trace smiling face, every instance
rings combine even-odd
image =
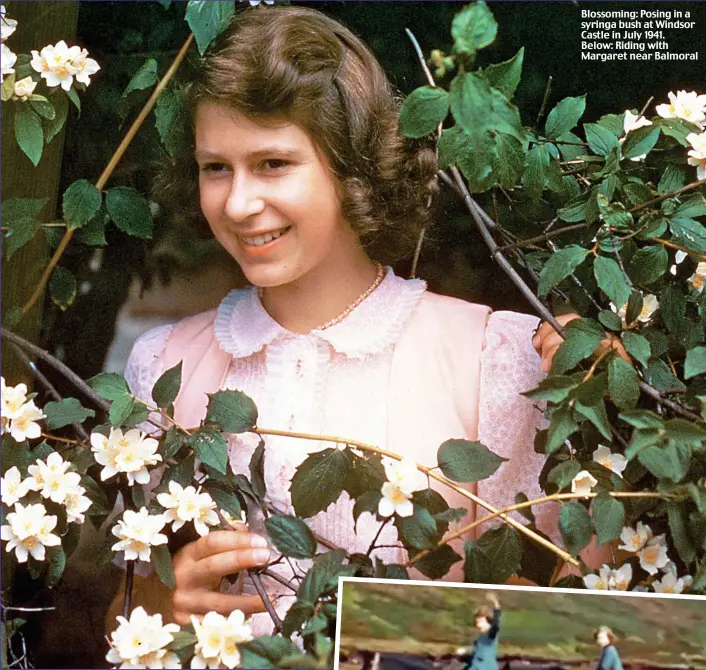
[[[480,616],[475,618],[475,626],[477,630],[481,633],[486,633],[491,627],[491,625],[486,617]]]
[[[599,630],[596,636],[596,641],[598,645],[602,647],[606,646],[610,644],[610,639],[607,631],[603,630]]]
[[[256,286],[273,287],[293,284],[306,277],[322,281],[335,280],[337,268],[347,265],[346,259],[359,248],[358,238],[342,216],[335,178],[325,158],[307,131],[292,122],[284,121],[264,126],[220,104],[204,103],[198,106],[195,122],[195,155],[199,168],[200,203],[205,217],[219,242],[235,258],[249,281]]]

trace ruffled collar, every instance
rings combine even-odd
[[[281,338],[319,338],[329,343],[334,350],[351,358],[361,358],[367,355],[379,353],[396,341],[426,289],[426,281],[415,279],[407,280],[396,276],[388,266],[385,277],[377,289],[342,321],[325,330],[315,330],[305,335],[295,334],[285,329],[270,316],[263,306],[255,287],[232,290],[223,300],[219,306],[214,324],[215,335],[222,349],[238,358],[248,357]]]

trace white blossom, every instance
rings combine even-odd
[[[129,485],[149,483],[148,465],[153,465],[162,460],[161,454],[156,453],[159,446],[157,440],[148,437],[137,429],[129,429],[124,435],[120,428],[112,428],[108,437],[97,432],[91,433],[91,445],[97,462],[104,467],[101,473],[101,480],[106,480],[121,472],[127,474]]]
[[[84,495],[86,489],[80,485],[67,491],[63,503],[67,512],[67,522],[83,523],[85,520],[84,512],[88,510],[92,504],[91,499]]]
[[[1,31],[0,38],[2,42],[9,38],[15,31],[17,27],[17,20],[6,18],[6,10],[4,5],[0,5],[0,15]]]
[[[3,77],[7,75],[15,72],[14,68],[17,58],[16,54],[13,52],[3,43],[1,46],[0,59],[0,64]]]
[[[410,459],[404,459],[400,461],[389,459],[383,462],[384,469],[388,480],[382,485],[381,492],[383,496],[378,505],[378,515],[388,517],[394,514],[403,517],[411,516],[413,512],[413,504],[411,500],[413,492],[424,488],[425,484],[424,476],[418,469],[414,461]]]
[[[0,415],[2,418],[3,429],[8,420],[19,417],[22,413],[22,407],[27,401],[27,388],[25,384],[19,384],[13,387],[6,385],[4,377],[0,377],[1,386],[0,399]]]
[[[641,323],[649,323],[659,307],[658,298],[652,294],[643,295],[643,304],[642,309],[636,320]],[[621,308],[617,310],[614,304],[610,303],[611,308],[621,319],[623,325],[627,325],[626,321],[627,309],[627,301]]]
[[[87,49],[82,49],[77,56],[72,57],[72,66],[75,73],[75,80],[86,85],[90,85],[90,76],[96,73],[100,68],[97,62],[93,59],[87,57],[88,53]]]
[[[688,157],[687,161],[689,165],[697,167],[697,179],[700,180],[706,178],[706,132],[698,134],[691,133],[686,136],[686,141],[691,145],[692,149],[687,152]]]
[[[587,495],[591,493],[593,488],[598,482],[587,470],[582,470],[572,479],[571,486],[571,492],[582,495]]]
[[[160,533],[166,522],[162,515],[150,515],[146,507],[142,507],[138,512],[131,510],[125,510],[122,517],[112,529],[112,533],[120,540],[111,547],[115,551],[124,551],[124,560],[135,560],[150,561],[151,547],[167,543],[167,536]]]
[[[219,519],[216,510],[216,505],[209,494],[198,491],[192,486],[183,487],[172,479],[169,483],[169,493],[160,493],[157,497],[158,503],[168,510],[164,515],[165,520],[172,523],[172,529],[176,531],[186,523],[192,521],[196,531],[199,535],[204,536],[208,534],[209,530],[208,526],[218,525]]]
[[[632,567],[627,563],[617,569],[613,569],[605,563],[601,568],[598,575],[592,573],[583,577],[583,581],[586,588],[593,590],[619,590],[623,591],[627,589],[632,578]]]
[[[694,580],[689,575],[685,578],[678,578],[676,570],[676,567],[672,561],[669,565],[673,566],[673,568],[666,571],[661,580],[655,580],[652,584],[655,592],[662,593],[681,594],[686,587],[687,589]]]
[[[120,663],[120,668],[181,668],[181,664],[177,655],[164,648],[174,640],[173,634],[181,630],[177,624],[169,624],[163,625],[162,614],[148,615],[141,605],[132,611],[129,620],[122,616],[116,617],[119,624],[117,629],[111,633],[110,649],[105,659],[114,664]]]
[[[671,91],[667,94],[670,102],[655,106],[657,114],[664,118],[679,118],[701,126],[706,119],[706,95],[698,95],[696,91],[687,92],[683,90],[674,95]]]
[[[240,655],[237,644],[248,641],[252,639],[252,630],[242,611],[234,610],[227,618],[217,612],[208,612],[200,622],[197,617],[192,615],[191,619],[197,639],[191,664],[191,668],[219,668],[224,666],[231,669],[240,664]]]
[[[35,90],[37,83],[33,80],[31,76],[28,76],[14,83],[14,95],[18,98],[24,101],[28,100]]]
[[[677,265],[681,264],[689,255],[685,252],[678,249],[675,254],[675,263],[671,266],[669,271],[673,275],[677,275]]]
[[[35,404],[32,399],[22,406],[22,413],[17,417],[11,420],[8,427],[10,434],[15,441],[21,442],[27,439],[33,439],[38,438],[41,434],[41,430],[38,421],[46,416]]]
[[[706,262],[702,262],[704,261],[698,263],[697,267],[694,273],[689,277],[688,281],[693,288],[698,293],[702,293],[706,279]]]
[[[638,555],[641,567],[647,572],[652,575],[656,574],[659,570],[665,567],[670,561],[668,554],[664,535],[659,535],[651,539],[640,551]]]
[[[650,527],[641,521],[638,521],[635,529],[628,527],[623,527],[620,536],[622,543],[618,548],[627,551],[635,553],[641,550],[653,537],[653,533]]]
[[[257,6],[257,5],[261,4],[261,1],[264,1],[264,4],[268,5],[272,5],[274,4],[274,0],[249,0],[249,3],[251,7]]]
[[[18,468],[15,465],[7,470],[4,477],[0,478],[0,496],[4,505],[11,507],[26,495],[29,490],[29,481],[23,478]]]
[[[28,467],[28,471],[31,476],[30,485],[33,490],[40,491],[42,497],[50,499],[54,502],[62,504],[69,492],[79,486],[81,476],[76,472],[68,472],[71,465],[70,461],[64,461],[58,452],[52,452],[45,461],[38,459],[35,464]]]
[[[627,459],[621,454],[615,454],[611,452],[610,448],[601,444],[593,453],[592,457],[594,461],[618,475],[621,476],[627,465]]]
[[[7,542],[6,552],[15,551],[18,562],[26,562],[30,554],[37,560],[41,561],[45,559],[45,547],[60,545],[60,538],[52,533],[57,523],[57,517],[53,515],[46,515],[46,509],[43,504],[35,504],[25,507],[20,503],[16,503],[14,510],[5,517],[8,523],[0,528],[0,537]]]

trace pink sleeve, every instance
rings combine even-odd
[[[486,329],[484,347],[481,356],[481,370],[478,439],[492,451],[507,459],[491,478],[479,482],[479,495],[499,508],[514,504],[515,493],[523,492],[531,499],[542,496],[538,483],[538,477],[544,462],[544,455],[535,453],[533,446],[536,429],[545,427],[546,421],[534,401],[519,394],[533,388],[545,375],[540,369],[541,359],[531,344],[532,334],[539,321],[537,317],[506,311],[491,313]],[[544,521],[553,506],[549,503],[533,508],[538,520]],[[523,520],[519,513],[515,513],[517,520]],[[539,526],[547,530],[546,521]]]

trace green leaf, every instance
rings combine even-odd
[[[135,398],[130,395],[119,397],[113,400],[109,412],[109,421],[114,426],[119,426],[124,424],[135,408]]]
[[[194,634],[184,630],[180,630],[170,633],[172,640],[166,647],[168,650],[176,651],[195,644],[198,638]]]
[[[212,480],[207,480],[204,485],[205,490],[207,491],[219,509],[228,513],[235,519],[240,519],[242,507],[236,494],[232,491],[224,489],[212,482]]]
[[[460,127],[454,125],[454,127],[442,130],[442,134],[437,143],[438,161],[438,168],[441,170],[446,169],[458,162],[458,157],[461,145],[461,139],[462,131]]]
[[[15,252],[33,239],[36,233],[40,228],[39,214],[45,203],[46,199],[33,199],[17,198],[2,202],[2,224],[9,229],[3,239],[4,250],[8,261],[12,258]]]
[[[586,99],[585,95],[578,97],[568,97],[559,102],[549,113],[545,126],[545,134],[548,139],[556,139],[562,136],[574,128],[585,111]]]
[[[119,229],[128,234],[144,239],[152,238],[153,223],[149,203],[137,190],[128,187],[116,186],[107,191],[105,202],[107,211],[111,219]]]
[[[586,219],[586,204],[585,200],[580,200],[582,201],[574,202],[557,210],[557,214],[560,219],[568,223],[579,222]]]
[[[175,427],[171,427],[164,435],[160,442],[159,453],[162,455],[163,461],[166,461],[174,456],[179,450],[183,444],[184,440],[184,435]]]
[[[582,470],[582,466],[578,461],[571,459],[557,465],[550,471],[547,477],[548,481],[555,483],[560,490],[570,485],[575,476]]]
[[[229,2],[191,0],[187,4],[185,18],[196,40],[199,52],[202,57],[211,42],[226,28],[234,11],[234,4]]]
[[[265,527],[270,538],[278,551],[287,556],[298,559],[311,558],[316,554],[317,543],[312,532],[304,521],[298,517],[281,514],[277,514],[265,520]]]
[[[304,603],[295,601],[289,609],[283,621],[283,634],[290,638],[292,634],[301,630],[302,626],[306,623],[315,612],[314,607],[311,603]]]
[[[72,183],[66,190],[63,195],[62,209],[69,228],[74,229],[84,227],[98,212],[102,203],[102,193],[91,183],[87,179],[82,179]]]
[[[604,438],[611,439],[610,426],[606,411],[605,402],[601,401],[592,405],[587,405],[577,400],[575,404],[575,409],[580,415],[590,420],[592,424],[596,427]]]
[[[686,184],[687,174],[685,170],[682,166],[674,165],[668,165],[665,169],[663,174],[658,184],[657,188],[659,195],[665,195],[681,188]]]
[[[682,481],[686,475],[689,466],[690,458],[686,458],[684,452],[673,444],[669,444],[663,447],[658,445],[648,446],[640,451],[638,455],[638,460],[650,473],[659,478],[666,478],[676,483]]]
[[[649,341],[643,336],[633,332],[623,332],[621,336],[622,341],[628,353],[641,364],[646,367],[651,354],[651,349]]]
[[[344,487],[350,466],[349,461],[343,452],[336,448],[329,448],[312,454],[303,462],[298,467],[291,481],[290,489],[293,507],[298,515],[307,518],[312,516],[325,509],[339,498]]]
[[[164,487],[164,490],[168,490],[168,482],[174,481],[185,487],[193,483],[194,475],[195,459],[193,454],[188,456],[183,460],[178,462],[176,466],[171,466],[165,471],[159,487]]]
[[[608,375],[609,387],[611,398],[615,405],[622,410],[629,410],[634,409],[638,401],[640,395],[638,375],[633,366],[616,356],[609,364],[608,369]]]
[[[669,260],[667,252],[663,246],[659,245],[655,245],[639,249],[632,257],[628,266],[627,271],[630,278],[637,284],[650,284],[656,281],[664,275],[668,268]]]
[[[592,355],[594,351],[598,348],[603,337],[597,334],[567,329],[567,338],[559,347],[554,357],[552,367],[552,372],[558,374],[562,374],[576,366],[581,361]]]
[[[415,567],[424,575],[429,579],[436,580],[443,578],[449,571],[451,566],[463,559],[447,544],[433,550],[415,563]]]
[[[495,472],[506,459],[499,456],[477,441],[473,442],[459,439],[450,439],[441,444],[437,453],[438,464],[443,474],[450,479],[457,482],[473,482],[488,478]]]
[[[109,400],[115,400],[131,394],[129,387],[126,380],[122,375],[115,373],[100,373],[88,380],[91,386],[98,395],[103,398]]]
[[[625,522],[625,509],[623,503],[619,500],[610,496],[606,493],[601,493],[593,500],[592,507],[592,521],[596,532],[598,545],[601,545],[619,537]]]
[[[503,133],[498,133],[495,137],[495,147],[496,151],[493,157],[492,171],[500,187],[505,188],[512,188],[517,184],[523,174],[525,153],[522,148],[522,144],[514,137]]]
[[[477,539],[476,544],[483,552],[487,558],[490,571],[488,582],[500,584],[505,583],[508,578],[520,570],[522,554],[522,548],[517,532],[506,523],[485,532]]]
[[[154,546],[151,549],[151,561],[162,583],[172,590],[176,588],[176,582],[172,564],[172,560],[167,544]]]
[[[56,135],[60,133],[66,121],[68,114],[68,98],[64,95],[56,95],[52,97],[55,114],[53,119],[43,119],[43,125],[46,145],[50,143]]]
[[[49,292],[53,302],[63,311],[73,304],[77,291],[77,285],[75,277],[71,271],[61,266],[57,266],[52,273],[49,283]]]
[[[27,156],[35,167],[39,164],[44,146],[44,135],[41,118],[27,105],[19,105],[15,107],[15,137],[18,144],[21,149]]]
[[[50,589],[55,587],[58,583],[63,573],[66,566],[67,557],[63,547],[61,545],[52,547],[47,551],[47,556],[49,564],[45,580],[46,586]]]
[[[102,207],[96,216],[91,219],[85,226],[77,230],[74,235],[74,239],[78,242],[90,246],[107,246],[107,241],[105,235],[105,229],[109,218]]]
[[[569,502],[561,505],[559,516],[559,528],[566,548],[569,553],[575,556],[589,544],[593,533],[593,529],[591,519],[587,511],[584,506],[576,502]]]
[[[406,517],[396,516],[395,523],[399,531],[400,538],[407,547],[419,550],[426,549],[432,549],[439,541],[443,532],[439,532],[436,522],[427,509],[415,505],[413,515]]]
[[[607,158],[611,151],[619,147],[618,138],[609,130],[595,123],[584,123],[584,129],[587,143],[592,151],[598,155]]]
[[[181,107],[183,102],[183,94],[172,88],[168,88],[160,95],[155,106],[155,123],[161,142],[170,156],[174,157],[178,148],[177,143],[177,139],[178,124],[175,125],[181,111]]]
[[[56,402],[49,402],[44,405],[43,410],[46,415],[45,421],[47,428],[53,429],[60,428],[75,422],[81,423],[87,418],[96,416],[94,411],[83,407],[79,401],[75,398],[66,398]]]
[[[72,87],[66,93],[68,98],[76,108],[80,116],[81,108],[81,104],[80,99],[76,90]]]
[[[623,412],[618,416],[627,423],[632,426],[641,429],[655,429],[659,430],[663,428],[664,422],[662,418],[657,414],[648,410],[643,410],[642,409]]]
[[[618,332],[622,330],[622,323],[619,317],[615,313],[610,310],[602,310],[598,315],[598,319],[603,326],[610,330]]]
[[[386,478],[380,457],[377,455],[373,455],[368,458],[354,454],[349,448],[344,452],[349,459],[350,464],[344,487],[351,497],[355,499],[368,490],[380,490]]]
[[[370,490],[357,497],[353,510],[353,516],[356,521],[362,513],[365,512],[375,515],[378,508],[379,503],[382,498],[382,493],[378,490]]]
[[[599,287],[608,297],[614,304],[618,308],[622,307],[628,301],[631,291],[631,286],[628,279],[623,273],[617,262],[611,259],[599,255],[595,258],[594,265],[594,274]]]
[[[497,24],[491,12],[485,2],[480,1],[467,6],[456,15],[452,22],[451,33],[454,40],[454,50],[472,53],[489,45],[494,41],[497,33]]]
[[[629,182],[621,186],[631,205],[638,205],[653,198],[653,193],[645,184]]]
[[[671,538],[682,560],[688,565],[692,563],[696,557],[696,551],[692,543],[688,530],[685,505],[673,504],[667,504],[667,513]]]
[[[457,157],[457,164],[462,173],[467,180],[469,188],[472,193],[480,193],[486,191],[495,184],[495,178],[492,171],[492,166],[496,163],[495,143],[487,129],[481,128],[473,132],[464,131],[459,137],[459,153]]]
[[[486,583],[490,580],[491,568],[487,556],[482,548],[475,542],[471,541],[467,541],[464,546],[464,553],[465,557],[464,564],[464,582],[473,583]]]
[[[635,129],[629,132],[622,147],[622,151],[624,158],[630,159],[639,157],[649,153],[655,145],[659,137],[660,131],[659,126],[646,126]]]
[[[660,317],[671,333],[678,333],[680,329],[686,313],[687,298],[682,292],[679,286],[670,283],[660,294],[659,299]]]
[[[449,95],[445,90],[438,87],[424,86],[414,90],[405,100],[399,112],[399,131],[401,135],[413,138],[420,138],[436,131],[439,124],[446,118],[449,108]]]
[[[28,104],[38,115],[44,119],[51,120],[55,119],[56,113],[54,107],[44,96],[32,95],[29,99]]]
[[[249,463],[249,470],[253,491],[259,498],[264,498],[266,494],[265,473],[265,442],[261,437],[260,442],[254,451]]]
[[[684,378],[687,379],[706,373],[706,346],[698,346],[687,351],[684,366]]]
[[[155,383],[152,390],[152,398],[159,408],[167,408],[173,403],[178,395],[181,386],[182,364],[182,360],[178,364],[164,372]]]
[[[121,97],[121,99],[125,99],[131,91],[142,90],[152,87],[157,81],[157,76],[158,66],[157,61],[153,58],[149,58],[140,68],[131,79]]]
[[[695,194],[690,197],[679,205],[676,210],[675,214],[679,215],[679,218],[685,218],[690,219],[692,218],[706,216],[706,199],[703,195]]]
[[[188,438],[187,443],[194,448],[196,457],[204,463],[212,467],[222,474],[226,474],[227,470],[228,457],[227,453],[228,449],[226,438],[220,430],[210,427],[202,427]]]
[[[544,145],[534,145],[527,154],[525,170],[522,176],[522,185],[528,196],[536,200],[540,198],[546,184],[548,176],[547,171],[549,164],[549,155]]]
[[[628,299],[625,319],[628,324],[633,324],[639,317],[643,309],[644,301],[642,293],[637,291],[633,291]]]
[[[229,433],[242,433],[250,431],[255,427],[258,417],[257,408],[251,398],[241,391],[227,390],[210,394],[207,409],[207,421],[217,424],[223,430]]]
[[[688,249],[701,253],[706,253],[706,228],[700,223],[690,218],[678,217],[674,216],[668,218],[669,226],[673,236],[673,241]]]
[[[548,430],[546,450],[546,454],[549,455],[563,446],[566,439],[579,428],[578,424],[573,417],[572,410],[567,407],[559,407],[552,415],[551,422]]]
[[[578,245],[570,245],[557,251],[551,256],[542,270],[539,277],[538,294],[541,297],[546,296],[550,290],[575,271],[578,266],[584,261],[589,251]]]
[[[489,65],[482,74],[492,87],[498,90],[505,95],[508,99],[512,98],[521,78],[522,67],[524,55],[524,46],[511,59],[500,63]]]
[[[455,120],[463,130],[474,133],[488,128],[488,110],[492,108],[492,97],[491,90],[486,80],[473,73],[466,73],[456,77],[453,81],[450,88],[450,107]]]
[[[577,380],[569,376],[558,375],[547,377],[541,381],[536,388],[521,394],[529,398],[541,400],[546,400],[557,403],[567,398],[571,390],[575,388],[578,384]]]
[[[671,371],[665,362],[659,359],[651,358],[645,371],[647,382],[656,388],[658,391],[666,393],[676,393],[685,391],[686,387]]]

